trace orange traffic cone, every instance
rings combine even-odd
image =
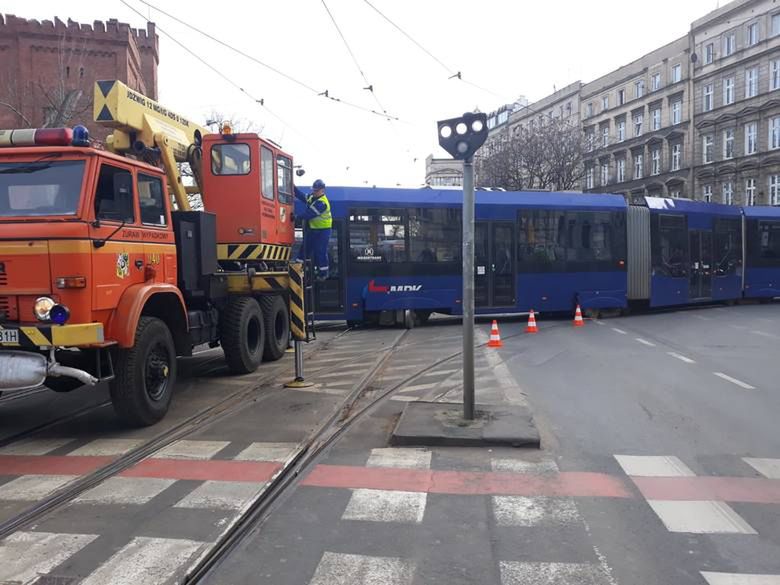
[[[532,308],[529,314],[528,322],[526,330],[526,333],[537,333],[538,329],[536,323],[534,311]]]
[[[575,316],[573,324],[576,327],[581,327],[585,325],[582,315],[581,309],[579,305],[579,303],[576,307]]]
[[[493,320],[491,329],[490,338],[488,343],[488,347],[498,348],[503,346],[500,336],[497,321]]]

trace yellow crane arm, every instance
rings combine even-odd
[[[113,152],[141,154],[145,148],[157,148],[167,175],[169,184],[179,209],[190,210],[186,194],[188,189],[183,185],[177,162],[190,162],[196,182],[200,185],[201,172],[199,151],[193,151],[193,145],[199,145],[203,135],[210,133],[207,129],[169,110],[157,102],[133,90],[118,80],[96,81],[94,95],[94,118],[97,123],[114,129],[114,133],[107,138],[107,148]]]

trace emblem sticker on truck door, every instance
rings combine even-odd
[[[116,273],[117,277],[123,279],[129,276],[129,254],[125,252],[117,254],[116,269]]]

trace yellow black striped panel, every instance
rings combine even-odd
[[[78,347],[104,343],[104,333],[102,323],[88,323],[86,324],[78,324],[58,326],[54,325],[34,326],[24,326],[14,327],[6,325],[0,329],[14,329],[18,331],[19,343],[0,341],[0,345],[10,347],[27,347],[31,348],[48,347]]]
[[[299,341],[306,341],[307,337],[306,332],[306,325],[304,297],[303,268],[302,263],[292,263],[289,267],[289,283],[290,297],[289,301],[290,311],[290,325],[293,338]]]
[[[219,244],[217,252],[219,260],[232,260],[236,261],[259,260],[288,261],[291,255],[291,247],[271,244]]]
[[[269,272],[255,274],[250,277],[246,274],[232,273],[227,276],[229,292],[235,294],[245,294],[249,292],[279,292],[286,291],[289,287],[289,276],[287,272]]]

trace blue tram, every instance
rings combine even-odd
[[[745,207],[744,212],[744,222],[746,243],[744,285],[744,298],[768,298],[780,296],[780,207]]]

